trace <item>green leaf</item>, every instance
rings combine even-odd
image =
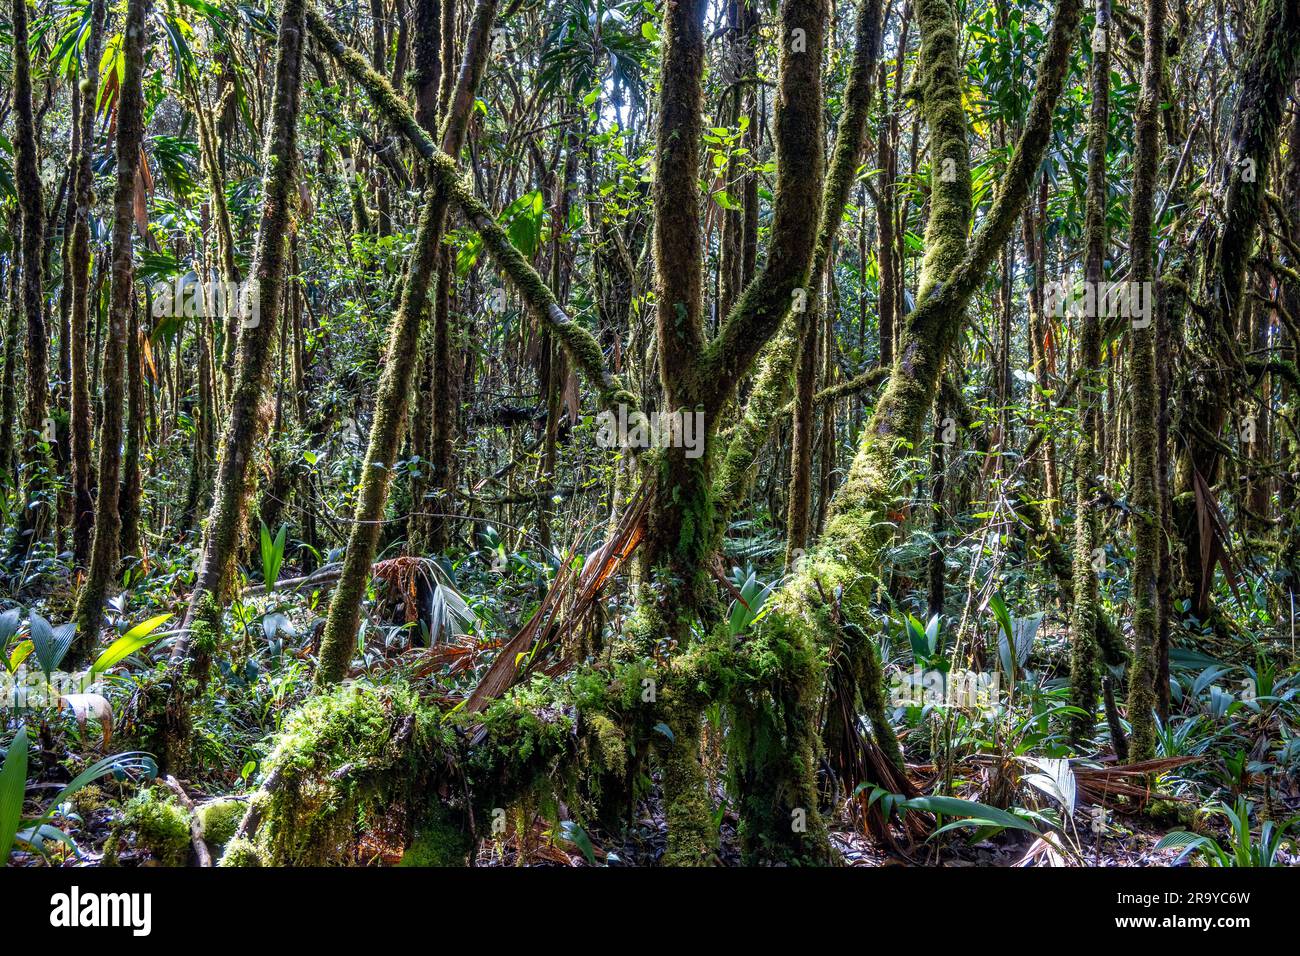
[[[17,607],[0,614],[0,649],[6,647],[17,631],[21,622],[21,610]]]
[[[174,615],[164,614],[149,619],[129,630],[101,653],[92,666],[90,673],[92,681],[96,675],[105,672],[127,657],[160,638],[162,634],[154,635],[154,631]]]
[[[15,646],[7,662],[8,669],[12,673],[17,671],[17,669],[23,662],[34,650],[34,646],[30,639],[21,642]]]
[[[999,640],[999,657],[1008,680],[1014,685],[1016,678],[1016,658],[1013,650],[1014,646],[1014,628],[1008,607],[1000,594],[996,593],[989,598],[988,605],[992,611],[1001,629]]]
[[[66,655],[71,645],[75,631],[75,624],[67,623],[55,628],[44,618],[33,610],[29,615],[29,632],[35,655],[42,670],[48,680]]]
[[[260,550],[264,584],[268,590],[273,590],[283,563],[284,551],[287,532],[287,525],[282,523],[273,541],[269,530],[266,525],[262,522],[260,534]]]
[[[1006,811],[976,802],[953,797],[933,796],[926,796],[903,801],[899,805],[906,808],[926,811],[934,813],[967,818],[942,828],[947,829],[954,826],[988,826],[1021,830],[1039,835],[1039,831],[1033,825]]]
[[[0,770],[0,866],[7,863],[21,819],[25,794],[28,757],[28,742],[26,725],[19,728],[7,751],[3,766]]]
[[[572,821],[562,821],[561,826],[561,831],[564,838],[576,845],[583,854],[589,864],[595,865],[596,861],[593,844],[583,828]]]
[[[905,627],[913,653],[914,659],[918,664],[931,655],[932,649],[926,629],[917,618],[910,614],[905,618]]]

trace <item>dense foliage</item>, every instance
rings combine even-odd
[[[6,0],[0,27],[0,854],[11,865],[208,865],[882,863],[1286,865],[1300,861],[1300,662],[1295,648],[1300,581],[1300,15],[1293,0],[728,0],[265,0]]]

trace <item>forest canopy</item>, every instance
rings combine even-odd
[[[1300,689],[1296,605],[1300,581],[1300,10],[1294,0],[311,0],[2,0],[0,39],[0,858],[8,867],[618,865],[1282,866],[1300,864]]]

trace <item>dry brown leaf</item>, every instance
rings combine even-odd
[[[102,746],[106,748],[111,740],[113,727],[113,718],[111,704],[100,694],[68,694],[59,698],[59,703],[72,711],[84,736],[89,720],[94,719],[99,722],[102,732]]]

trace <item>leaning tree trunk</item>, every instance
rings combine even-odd
[[[322,639],[316,679],[317,687],[336,683],[345,676],[355,650],[362,600],[377,549],[388,491],[404,425],[418,351],[419,330],[452,197],[444,183],[436,179],[428,191],[411,256],[411,263],[397,313],[392,323],[385,364],[375,401],[375,412],[353,522],[345,552],[343,568],[332,599]],[[497,5],[495,0],[478,0],[457,85],[448,104],[441,151],[454,158],[464,143],[471,108],[490,50],[490,32]]]
[[[637,399],[605,368],[603,357],[595,337],[565,314],[546,285],[515,246],[487,207],[476,197],[453,158],[437,147],[419,124],[411,111],[385,80],[341,40],[316,9],[308,9],[308,22],[314,35],[364,91],[385,119],[412,144],[427,162],[437,191],[444,192],[461,209],[470,227],[479,234],[489,255],[513,282],[533,315],[555,336],[573,364],[599,393],[601,403],[607,407],[620,402],[634,407]],[[358,536],[349,571],[345,571],[358,604],[352,608],[338,604],[338,589],[331,605],[331,618],[339,606],[327,665],[340,674],[345,671],[355,645],[360,597],[374,552],[375,542],[367,544],[368,536]],[[375,481],[358,506],[381,516],[384,495],[390,476],[388,470],[373,469],[366,474]],[[456,90],[446,94],[453,115],[466,113],[472,100],[464,63]],[[447,18],[454,9],[452,2],[444,2],[444,60],[447,55]],[[351,628],[341,625],[344,615],[351,615]],[[369,558],[361,553],[366,546],[370,549]],[[372,447],[377,435],[372,425]],[[380,435],[381,439],[390,427],[385,425]],[[326,660],[323,641],[322,662]],[[405,321],[414,321],[408,312]]]
[[[173,646],[169,667],[170,699],[162,737],[163,759],[168,766],[178,764],[189,741],[187,685],[204,681],[219,631],[220,618],[249,496],[255,447],[269,424],[261,409],[270,373],[284,296],[289,237],[291,233],[297,163],[297,122],[299,113],[305,0],[284,0],[279,20],[273,101],[263,162],[262,211],[250,280],[254,285],[246,294],[257,307],[242,322],[234,387],[221,451],[212,506],[207,522],[197,578],[182,629]]]
[[[962,251],[955,236],[966,234],[957,190],[948,193],[930,215],[942,215],[942,243],[928,250],[925,291],[902,331],[889,382],[863,434],[856,458],[830,509],[824,533],[791,580],[770,598],[762,628],[746,642],[745,655],[761,662],[766,655],[794,663],[814,660],[833,644],[848,662],[844,674],[872,725],[877,746],[895,766],[902,766],[902,755],[886,716],[883,673],[870,634],[875,616],[871,606],[879,582],[873,574],[895,531],[884,517],[908,502],[908,488],[898,485],[898,461],[920,443],[925,419],[934,399],[946,358],[959,338],[968,303],[1018,219],[1051,135],[1053,110],[1062,89],[1080,13],[1080,0],[1060,0],[1038,71],[1038,80],[1025,125],[987,218]],[[805,680],[794,683],[790,699],[783,702],[798,737],[785,745],[785,752],[802,755],[783,769],[785,778],[770,780],[769,833],[788,842],[791,813],[802,808],[810,821],[816,810],[815,756],[819,744],[807,736],[820,700],[820,687]],[[955,63],[922,59],[926,117],[952,137],[936,143],[940,177],[944,158],[959,162],[966,143],[957,141],[960,72]],[[926,0],[939,7],[920,14],[929,18],[930,49],[946,50],[955,59],[956,43],[948,22],[952,9],[942,0]],[[947,98],[935,103],[929,96],[946,93]],[[949,256],[960,260],[948,269]]]
[[[761,357],[754,383],[739,421],[733,430],[714,481],[715,514],[714,529],[714,551],[718,547],[732,514],[747,496],[758,458],[790,396],[789,384],[796,360],[802,356],[796,318],[805,323],[815,318],[791,311]],[[865,144],[866,120],[871,105],[872,81],[879,52],[881,32],[881,5],[879,0],[862,0],[857,7],[853,64],[846,88],[844,112],[840,120],[823,191],[821,215],[809,286],[818,289],[828,266],[830,251],[841,223]]]
[[[136,180],[143,136],[143,101],[142,86],[149,0],[131,0],[127,10],[123,48],[123,77],[120,85],[117,109],[116,176],[111,261],[110,300],[101,373],[102,390],[98,443],[98,475],[99,485],[90,562],[76,608],[78,630],[77,649],[82,656],[94,648],[98,640],[107,588],[115,575],[120,543],[119,487],[122,453],[122,419],[124,392],[124,361],[134,301],[133,233]]]

